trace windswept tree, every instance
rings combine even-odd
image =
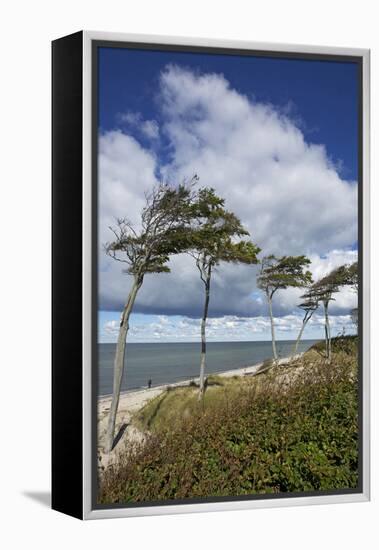
[[[356,307],[352,309],[350,313],[350,317],[352,322],[355,326],[358,332],[359,322],[358,308]]]
[[[300,331],[294,347],[294,354],[296,354],[302,335],[306,325],[312,316],[314,312],[318,309],[320,300],[323,303],[325,316],[325,337],[327,357],[331,352],[331,342],[329,318],[328,309],[330,301],[335,299],[331,296],[339,290],[340,286],[357,284],[356,277],[357,270],[356,263],[350,266],[346,265],[339,266],[322,279],[312,284],[306,293],[301,297],[304,301],[298,305],[305,313]]]
[[[330,279],[324,278],[315,284],[315,289],[318,295],[319,299],[323,304],[324,310],[324,315],[325,321],[324,325],[325,337],[325,348],[326,358],[329,360],[331,357],[331,335],[329,317],[329,302],[334,299],[332,294],[338,291],[338,287],[333,284]]]
[[[329,315],[329,307],[330,301],[334,300],[333,295],[339,292],[341,286],[349,285],[353,278],[353,270],[350,271],[350,266],[342,265],[329,272],[328,274],[312,285],[312,289],[315,296],[317,296],[319,301],[323,303],[325,322],[325,351],[327,360],[331,359],[332,350],[331,345],[331,333]]]
[[[189,234],[189,253],[195,260],[202,281],[204,285],[204,304],[201,325],[201,349],[200,372],[200,383],[199,400],[204,393],[205,385],[206,351],[206,327],[210,297],[212,273],[221,262],[252,264],[258,263],[257,255],[260,251],[259,247],[249,240],[236,240],[249,234],[235,214],[226,210],[224,206],[225,201],[216,195],[212,188],[202,188],[198,195],[198,200],[194,206],[194,216],[199,226]]]
[[[126,343],[129,326],[129,319],[138,293],[146,275],[154,273],[166,273],[170,271],[168,264],[169,256],[182,251],[182,236],[190,224],[194,212],[193,203],[195,195],[194,186],[197,181],[197,175],[189,183],[185,183],[175,187],[165,183],[161,183],[154,187],[151,193],[145,196],[145,205],[141,213],[141,220],[137,227],[126,219],[118,219],[115,227],[110,228],[113,233],[113,240],[105,246],[106,253],[115,260],[123,263],[127,266],[124,272],[132,278],[131,287],[121,315],[118,337],[114,362],[113,394],[108,423],[105,446],[106,453],[113,449],[116,417],[118,408],[122,378],[125,366],[125,357]]]
[[[358,267],[358,263],[357,261],[353,263],[345,266],[345,274],[343,283],[346,285],[351,286],[355,292],[358,292],[358,282],[359,278]]]
[[[302,302],[297,306],[304,311],[304,316],[302,321],[302,325],[295,343],[293,351],[293,355],[296,355],[298,348],[300,342],[305,328],[312,316],[319,306],[319,298],[317,294],[311,285],[308,290],[305,294],[301,296]]]
[[[278,356],[276,348],[275,329],[272,305],[273,297],[278,290],[286,289],[291,287],[295,288],[308,286],[312,281],[311,273],[306,268],[310,265],[310,261],[305,255],[297,256],[289,256],[275,257],[273,254],[262,258],[260,274],[257,279],[257,286],[265,293],[268,303],[271,329],[273,356],[274,360],[278,361]]]
[[[358,263],[357,261],[350,265],[346,267],[346,277],[345,284],[352,287],[355,292],[358,293],[359,276],[358,269]],[[356,307],[351,310],[351,319],[358,331],[359,319],[359,314],[358,307]]]

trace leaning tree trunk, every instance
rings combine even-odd
[[[114,436],[116,420],[121,388],[121,383],[124,370],[126,342],[129,326],[129,319],[139,289],[142,283],[142,278],[135,277],[132,287],[129,294],[127,302],[122,313],[118,338],[114,362],[114,369],[113,390],[112,401],[108,419],[108,424],[105,445],[105,452],[108,453],[112,450],[114,442]]]
[[[304,330],[307,322],[308,321],[304,318],[301,328],[294,346],[293,353],[292,355],[295,356],[297,353],[298,347]]]
[[[211,270],[211,266],[209,266],[207,272],[205,283],[205,300],[202,320],[201,325],[201,357],[200,368],[199,397],[199,401],[204,394],[205,386],[205,377],[206,355],[206,324],[208,312],[210,293]]]
[[[308,312],[307,312],[303,319],[302,326],[299,333],[296,341],[294,347],[292,355],[295,356],[297,352],[298,348],[300,342],[306,325],[310,319],[312,315],[312,312],[309,316]]]
[[[272,345],[273,353],[274,360],[277,361],[278,357],[277,354],[275,336],[275,331],[273,315],[272,308],[272,295],[271,297],[268,293],[267,295],[269,308],[269,312],[271,325]]]

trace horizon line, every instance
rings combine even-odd
[[[190,343],[197,344],[201,344],[201,340],[197,341],[141,341],[127,342],[127,345],[132,344],[186,344]],[[266,342],[271,343],[271,338],[266,340],[212,340],[207,342],[207,344],[218,343],[257,343]],[[291,342],[296,341],[296,337],[292,339],[276,339],[276,342]],[[306,338],[301,340],[301,342],[322,340],[324,338]],[[97,341],[97,344],[112,344],[117,345],[117,342],[107,342]]]

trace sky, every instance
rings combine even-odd
[[[355,63],[227,55],[107,48],[99,51],[99,195],[98,199],[99,289],[99,342],[116,342],[120,314],[130,287],[130,278],[122,272],[122,265],[106,256],[102,246],[112,238],[109,228],[117,217],[126,216],[138,227],[138,215],[143,205],[145,192],[161,179],[176,182],[199,175],[201,185],[212,186],[248,229],[252,240],[262,248],[262,254],[307,254],[312,261],[311,270],[316,280],[336,266],[357,260],[358,69]],[[131,319],[129,337],[131,342],[198,341],[203,298],[203,287],[192,257],[179,254],[170,260],[171,274],[148,275],[139,293]],[[264,297],[255,284],[257,267],[222,264],[214,272],[207,330],[208,341],[269,340],[270,329]],[[297,307],[301,291],[290,289],[277,292],[274,308],[278,339],[294,339],[301,325],[302,312]],[[358,300],[352,289],[347,288],[338,294],[331,307],[332,332],[353,331],[349,313]],[[304,334],[305,338],[322,338],[323,318],[321,308],[313,317]]]

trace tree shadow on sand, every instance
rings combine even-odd
[[[149,418],[147,424],[147,426],[150,430],[150,428],[160,409],[162,405],[162,404],[165,400],[167,398],[168,392],[165,392],[165,393],[162,397],[158,402],[152,413]]]
[[[123,423],[120,428],[115,438],[114,439],[112,447],[112,450],[114,450],[118,443],[119,443],[125,432],[125,431],[129,424]]]

